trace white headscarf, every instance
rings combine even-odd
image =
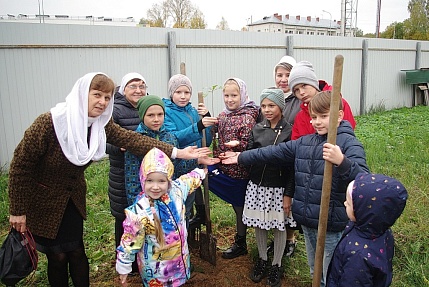
[[[286,67],[282,64],[288,64],[292,66],[292,67],[296,65],[296,61],[293,57],[286,55],[287,56],[283,56],[275,66],[273,71],[274,77],[274,81],[276,78],[276,70],[279,66],[284,68]]]
[[[52,115],[53,123],[56,135],[64,154],[71,163],[78,166],[82,166],[93,160],[99,160],[105,155],[106,143],[106,136],[104,128],[111,118],[113,109],[113,95],[106,109],[100,116],[93,118],[88,118],[88,97],[90,85],[94,77],[98,74],[106,75],[103,73],[88,73],[78,80],[66,98],[65,102],[59,103],[50,110]],[[87,145],[88,129],[91,125],[90,146]]]
[[[130,81],[133,79],[139,79],[143,81],[146,85],[146,81],[142,75],[138,73],[136,73],[132,72],[134,73],[129,73],[124,76],[121,81],[121,84],[118,90],[119,93],[123,95],[124,95],[124,91],[125,87],[128,83]]]
[[[240,105],[237,110],[232,110],[234,111],[229,110],[227,106],[225,104],[225,107],[223,111],[227,114],[240,110],[244,107],[247,106],[256,106],[254,102],[255,101],[251,101],[248,95],[247,91],[247,87],[246,83],[242,80],[238,78],[228,78],[224,83],[224,88],[227,81],[232,80],[236,82],[239,88],[240,96]],[[222,90],[222,95],[224,95],[224,93]]]
[[[276,83],[276,72],[278,67],[282,67],[285,69],[290,71],[288,66],[287,65],[287,64],[293,67],[294,66],[296,65],[296,61],[293,57],[286,55],[287,56],[283,56],[274,68],[273,72],[274,76],[274,80]],[[288,92],[284,93],[284,97],[285,99],[291,95],[292,94],[292,90],[290,87],[290,90]]]

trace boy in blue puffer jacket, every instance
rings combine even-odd
[[[325,286],[326,273],[334,250],[348,221],[348,219],[344,205],[347,185],[354,179],[358,173],[369,171],[363,146],[356,138],[350,123],[343,120],[342,104],[340,103],[336,145],[327,143],[331,94],[330,90],[317,93],[310,102],[309,109],[312,119],[312,124],[316,132],[298,139],[261,148],[250,150],[235,154],[223,154],[222,163],[236,163],[247,165],[269,163],[278,165],[293,166],[295,170],[295,191],[293,199],[292,212],[297,223],[301,224],[304,234],[308,261],[311,275],[313,275],[322,189],[325,160],[334,163],[327,229],[324,252],[323,273],[321,287]],[[291,206],[292,197],[285,197],[284,206]]]
[[[179,144],[178,148],[182,148],[190,146],[197,146],[201,148],[202,130],[206,129],[207,146],[210,146],[211,142],[210,130],[212,125],[217,122],[217,118],[211,117],[209,112],[203,103],[199,104],[197,110],[193,107],[190,101],[192,94],[192,85],[190,80],[187,76],[180,74],[176,74],[170,78],[168,85],[168,92],[169,98],[164,98],[163,101],[165,105],[165,129],[177,137]],[[187,198],[186,207],[186,221],[190,228],[194,228],[205,223],[205,208],[201,189],[200,187]],[[175,174],[185,174],[198,167],[198,163],[196,159],[192,160],[186,160],[176,159],[175,170]],[[196,203],[196,215],[188,222],[194,202]]]

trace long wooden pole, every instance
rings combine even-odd
[[[323,182],[322,191],[320,210],[319,216],[318,233],[314,266],[314,271],[312,285],[314,287],[318,287],[320,286],[323,270],[324,249],[325,243],[327,226],[332,180],[332,173],[333,167],[332,163],[325,161]],[[343,63],[344,59],[342,55],[337,55],[335,58],[333,78],[333,87],[330,105],[329,124],[327,142],[335,145],[336,141],[339,109],[338,108],[341,100],[341,96],[340,94],[342,81]]]
[[[203,181],[204,193],[204,199],[206,215],[206,230],[208,235],[211,235],[212,231],[211,220],[210,214],[209,195],[208,177],[207,175]],[[203,129],[202,134],[202,147],[206,147],[207,146],[205,129]],[[198,102],[200,103],[204,103],[204,101],[203,92],[198,92]],[[204,165],[205,169],[206,168],[208,166]]]

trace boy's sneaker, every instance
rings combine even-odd
[[[253,282],[258,283],[267,275],[267,269],[268,261],[261,258],[258,258],[258,259],[252,271],[251,272],[250,277]]]
[[[284,256],[291,257],[294,253],[296,246],[296,241],[288,240],[286,242],[286,246],[284,252]]]
[[[267,285],[271,286],[272,287],[280,287],[281,285],[281,280],[282,272],[281,267],[278,266],[278,264],[276,264],[270,267],[272,268],[270,269],[267,281]]]

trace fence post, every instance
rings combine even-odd
[[[417,42],[416,45],[416,52],[415,65],[415,69],[420,69],[421,67],[421,42]]]
[[[361,73],[361,77],[360,98],[360,108],[359,110],[361,115],[365,114],[366,110],[367,85],[368,69],[368,40],[366,39],[362,41],[362,54]]]
[[[173,75],[177,74],[177,50],[176,33],[172,31],[171,31],[169,32],[168,33],[168,42],[169,62],[169,77],[170,79]]]
[[[293,36],[287,36],[286,39],[287,52],[286,54],[294,58],[296,57],[294,57],[293,40]]]

